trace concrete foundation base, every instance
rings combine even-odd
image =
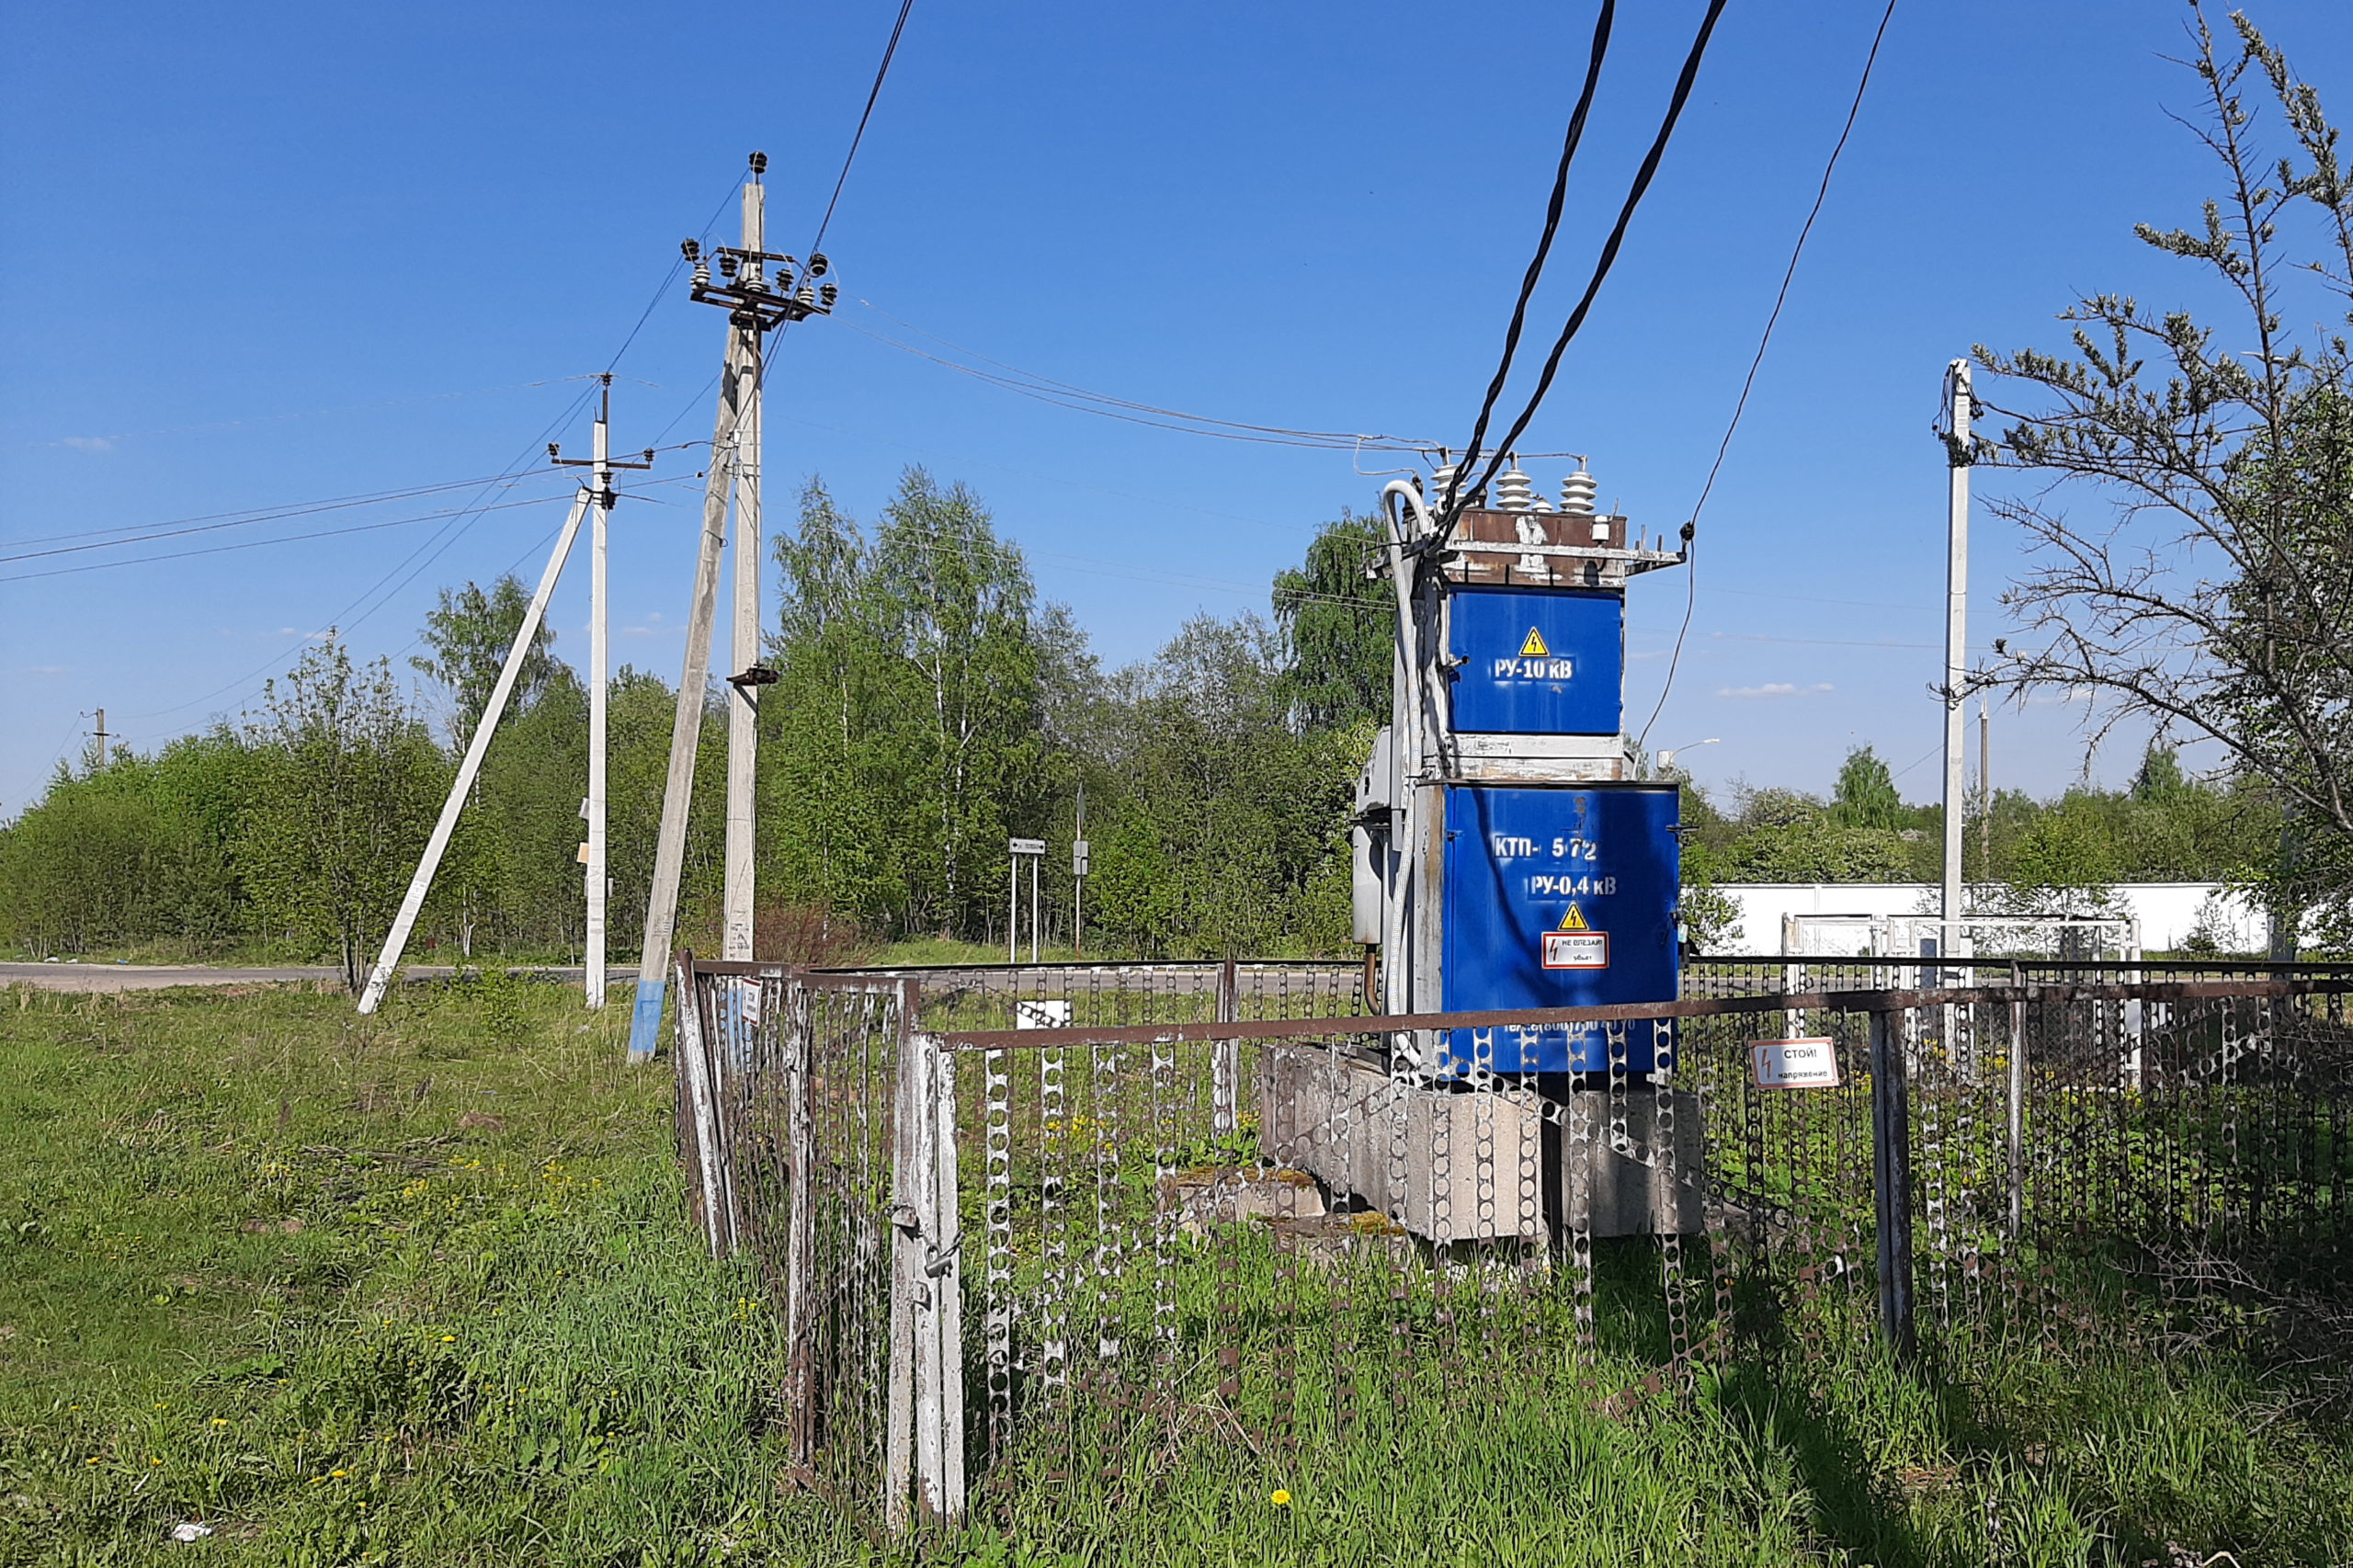
[[[1705,1220],[1699,1182],[1704,1142],[1699,1101],[1688,1093],[1673,1095],[1675,1147],[1671,1160],[1659,1135],[1655,1094],[1646,1085],[1631,1088],[1619,1108],[1605,1092],[1579,1093],[1566,1106],[1548,1106],[1533,1089],[1507,1088],[1473,1093],[1399,1082],[1370,1067],[1318,1051],[1275,1049],[1261,1055],[1259,1137],[1267,1157],[1313,1174],[1333,1196],[1334,1209],[1371,1208],[1430,1243],[1540,1239],[1566,1233],[1579,1215],[1593,1237],[1702,1233]]]

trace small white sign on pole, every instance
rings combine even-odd
[[[1047,851],[1044,839],[1017,837],[1010,840],[1010,854],[1017,856],[1041,856]]]
[[[1829,1038],[1797,1038],[1750,1042],[1753,1080],[1762,1089],[1836,1087],[1841,1082],[1834,1042]]]

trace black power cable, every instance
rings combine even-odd
[[[1553,346],[1529,402],[1474,483],[1465,488],[1458,483],[1454,489],[1461,495],[1478,494],[1501,466],[1506,454],[1514,448],[1548,393],[1567,347],[1579,331],[1616,259],[1633,216],[1653,180],[1692,89],[1713,30],[1729,0],[1711,0],[1680,73],[1665,116],[1627,195],[1583,294]],[[1423,543],[1423,552],[1443,549],[1460,516],[1462,505],[1459,499],[1447,505],[1437,532]],[[1475,452],[1466,452],[1464,468],[1477,460]]]
[[[1579,146],[1607,52],[1614,17],[1615,0],[1603,0],[1595,26],[1587,72],[1567,128],[1540,241],[1525,274],[1506,335],[1503,352],[1475,423],[1463,464],[1457,466],[1439,506],[1442,512],[1452,508],[1463,470],[1476,460],[1494,410],[1506,382],[1525,322],[1527,309],[1540,278],[1563,211],[1566,187],[1574,156]]]
[[[823,242],[892,63],[915,0],[903,0],[869,96],[833,192],[810,250],[813,255],[822,248]]]
[[[817,257],[892,64],[915,0],[903,1],[828,203],[815,234],[805,254],[813,260]],[[764,390],[768,369],[787,331],[794,323],[789,320],[779,326],[773,337],[754,336],[756,360],[753,376],[754,390]],[[720,380],[717,376],[695,399],[698,403]]]
[[[1889,0],[1869,51],[1846,120],[1826,162],[1814,200],[1800,233],[1735,405],[1702,488],[1681,531],[1686,555],[1687,604],[1660,696],[1636,743],[1642,746],[1672,692],[1696,605],[1696,563],[1692,557],[1698,519],[1708,501],[1752,392],[1763,359],[1788,298],[1800,258],[1825,201],[1835,168],[1855,126],[1897,0]]]

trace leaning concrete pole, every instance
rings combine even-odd
[[[396,968],[500,719],[544,618],[546,608],[591,500],[585,486],[577,494],[476,727],[457,775],[359,1001],[358,1011],[364,1016],[375,1012]]]
[[[654,861],[628,1054],[631,1062],[648,1062],[654,1052],[665,1000],[694,772],[702,720],[741,393],[753,369],[749,333],[731,323],[707,485],[702,534]]]

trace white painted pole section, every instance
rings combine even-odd
[[[360,1015],[374,1013],[396,968],[499,720],[543,619],[545,609],[589,504],[585,486],[575,498],[462,760],[456,778],[358,1006]]]
[[[608,505],[614,477],[608,466],[608,389],[594,428],[592,473],[595,495],[591,523],[591,608],[588,686],[589,708],[588,767],[585,805],[586,835],[585,874],[585,913],[584,939],[585,1004],[590,1010],[602,1010],[607,997],[608,807],[607,802],[608,691]]]
[[[729,724],[724,859],[722,958],[747,961],[754,957],[756,747],[759,687],[747,683],[727,687]],[[763,534],[760,506],[761,401],[757,333],[746,332],[747,361],[736,440],[735,536],[733,561],[733,673],[741,674],[760,664],[760,579]],[[743,187],[743,249],[756,253],[764,249],[764,186],[756,174]]]
[[[1943,870],[1938,958],[1961,956],[1963,821],[1965,806],[1965,732],[1964,690],[1967,676],[1966,621],[1972,399],[1969,361],[1958,358],[1949,364],[1945,388],[1951,444],[1949,452],[1949,545],[1944,699]]]
[[[642,1063],[654,1056],[665,994],[695,764],[699,740],[733,462],[739,396],[747,356],[743,331],[730,324],[706,493],[702,534],[672,740],[629,1045],[629,1061]]]

